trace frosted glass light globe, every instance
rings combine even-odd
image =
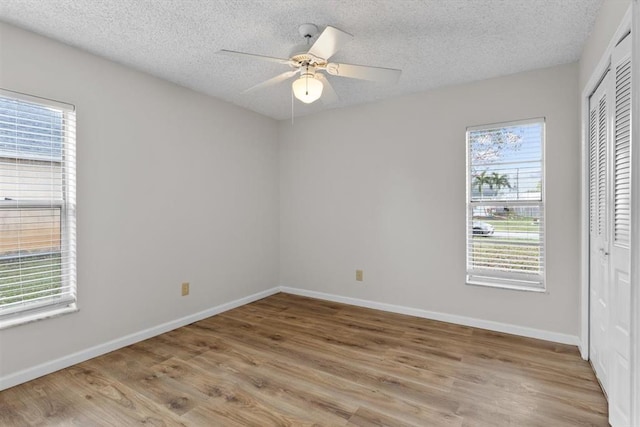
[[[313,102],[320,98],[322,94],[323,88],[322,82],[314,78],[314,76],[310,74],[303,74],[300,78],[293,82],[292,86],[295,97],[301,101],[308,104]]]

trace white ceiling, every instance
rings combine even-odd
[[[299,24],[309,22],[317,24],[321,31],[328,24],[354,35],[354,39],[333,57],[332,61],[403,69],[399,83],[389,86],[364,81],[328,76],[340,98],[338,103],[326,106],[319,102],[309,105],[295,102],[296,116],[331,108],[343,107],[444,86],[577,61],[603,0],[243,0],[1,0],[0,20],[25,28],[154,75],[277,119],[291,118],[290,84],[286,83],[249,94],[242,94],[242,90],[290,69],[286,65],[218,55],[217,50],[227,49],[287,58],[293,46],[303,42],[297,31]]]

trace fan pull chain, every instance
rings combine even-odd
[[[305,95],[307,95],[309,94],[308,89],[309,73],[308,68],[309,70],[309,66],[307,62],[306,68],[305,79]]]
[[[291,123],[293,126],[294,122],[294,94],[292,86],[291,88]]]

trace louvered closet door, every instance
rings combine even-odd
[[[604,389],[608,390],[609,353],[608,351],[609,307],[608,262],[608,232],[607,219],[608,181],[607,177],[609,129],[609,98],[608,91],[611,72],[608,72],[596,91],[590,98],[589,131],[589,178],[590,212],[590,319],[590,359],[596,374]]]
[[[613,134],[611,149],[612,157],[610,162],[611,198],[609,209],[611,239],[609,284],[610,288],[610,343],[609,398],[609,420],[612,426],[630,426],[631,387],[630,356],[631,341],[630,336],[630,311],[631,307],[630,278],[630,190],[631,164],[630,160],[631,144],[631,37],[627,36],[616,48],[612,56],[610,93],[615,95],[615,104],[611,106]]]

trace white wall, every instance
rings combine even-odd
[[[631,0],[605,0],[601,7],[590,35],[586,41],[583,50],[580,61],[580,90],[583,90],[588,81],[598,64],[614,34],[621,22],[624,15],[631,4]]]
[[[0,331],[0,377],[130,334],[278,285],[278,237],[277,124],[273,120],[149,76],[11,26],[0,24],[0,87],[76,104],[77,110],[77,138],[78,262],[79,312]],[[191,281],[191,296],[180,297],[180,282]]]
[[[315,291],[498,322],[576,336],[579,330],[579,164],[580,155],[577,63],[446,88],[368,105],[330,111],[296,120],[295,125],[280,121],[280,205],[281,209],[280,280],[283,285]],[[537,117],[546,116],[547,286],[548,293],[535,293],[465,285],[465,128],[469,126]],[[364,268],[364,283],[354,282],[356,268]]]

